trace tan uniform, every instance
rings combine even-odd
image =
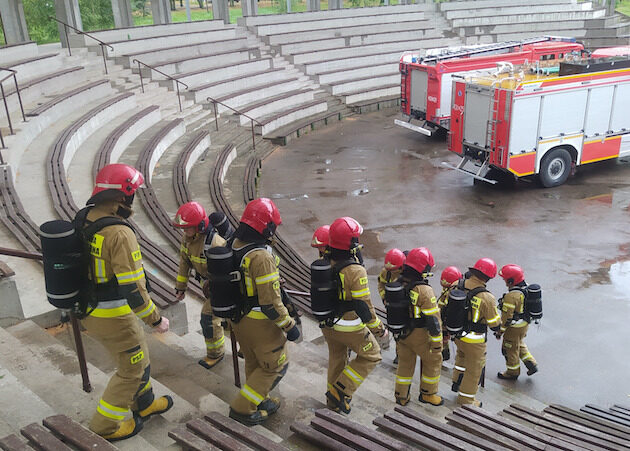
[[[446,288],[442,287],[442,291],[440,295],[437,300],[437,305],[440,312],[440,317],[443,322],[445,315],[445,310],[448,303],[448,299],[450,288]],[[443,324],[442,333],[443,337],[442,342],[443,350],[448,351],[447,347],[449,346],[450,335],[447,330]],[[447,356],[443,358],[445,359],[451,358]]]
[[[333,327],[323,327],[322,331],[329,348],[328,383],[328,389],[334,388],[348,396],[352,396],[367,376],[381,360],[380,347],[371,330],[378,334],[383,334],[385,329],[382,323],[375,313],[370,297],[367,274],[365,268],[357,263],[342,268],[339,274],[341,282],[340,302],[364,301],[367,305],[371,314],[371,320],[366,326],[354,311],[345,312],[340,318],[335,318]],[[356,353],[356,357],[348,364],[348,348]],[[336,262],[332,261],[333,267]]]
[[[282,302],[280,288],[280,278],[278,270],[278,262],[269,247],[265,249],[255,249],[249,252],[242,258],[241,267],[243,274],[244,289],[246,290],[248,297],[257,296],[259,306],[255,306],[237,323],[230,321],[245,360],[246,381],[238,395],[231,403],[231,409],[240,414],[249,415],[257,411],[257,406],[267,398],[269,393],[277,384],[287,371],[288,361],[285,333],[296,325]],[[249,244],[237,239],[232,246],[235,252]]]
[[[460,338],[455,339],[457,350],[453,374],[453,382],[458,388],[457,404],[470,404],[474,403],[480,377],[486,361],[486,349],[487,333],[471,331]],[[495,297],[488,291],[476,294],[471,301],[471,310],[469,314],[469,321],[481,328],[485,325],[492,328],[500,326],[500,316],[496,306]],[[478,287],[485,287],[485,283],[475,276],[471,276],[465,283],[464,287],[468,291]]]
[[[385,285],[398,279],[401,273],[401,269],[389,270],[383,267],[378,277],[378,283],[377,281],[378,291],[380,296],[385,304]]]
[[[186,291],[191,269],[194,269],[203,279],[208,279],[208,275],[207,264],[204,250],[206,234],[198,233],[191,237],[187,237],[184,233],[180,249],[180,261],[176,284],[176,290],[182,291]],[[224,344],[225,340],[223,327],[221,325],[221,319],[213,315],[211,300],[207,298],[202,307],[200,322],[206,345],[208,358],[215,359],[221,357],[224,353]],[[226,241],[215,232],[209,247],[225,246]]]
[[[415,327],[410,334],[398,340],[397,345],[399,360],[396,376],[395,396],[397,400],[401,400],[403,405],[409,400],[410,387],[412,382],[416,364],[416,357],[420,356],[422,373],[420,388],[421,394],[430,395],[437,393],[442,361],[442,340],[440,315],[433,289],[428,285],[418,284],[410,292],[410,316],[414,322],[431,316],[436,319],[439,325],[439,334],[432,337],[426,327]]]
[[[146,409],[153,402],[154,396],[149,380],[150,376],[149,354],[143,330],[137,319],[142,319],[148,326],[156,326],[161,320],[161,315],[151,299],[147,290],[140,249],[133,230],[125,225],[112,225],[102,229],[94,235],[91,244],[93,272],[98,287],[117,279],[119,295],[110,300],[100,302],[94,310],[82,322],[88,333],[100,341],[108,350],[116,362],[117,370],[110,380],[97,406],[97,410],[90,423],[90,429],[99,435],[107,435],[117,431],[119,423],[128,415],[130,410],[139,411]],[[119,204],[111,201],[92,208],[88,214],[87,221],[93,221],[108,216],[115,216]]]
[[[520,373],[520,360],[536,365],[536,361],[529,351],[524,341],[528,329],[529,323],[523,319],[519,319],[513,323],[513,318],[515,313],[522,315],[524,310],[524,295],[519,289],[513,289],[504,295],[502,303],[501,314],[501,331],[503,335],[502,352],[506,360],[507,371],[504,374],[511,376],[518,376]]]

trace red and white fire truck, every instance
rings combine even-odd
[[[429,136],[439,129],[449,130],[450,117],[452,82],[454,78],[496,67],[497,62],[508,62],[515,65],[538,61],[555,62],[563,59],[568,55],[580,55],[584,49],[582,44],[575,42],[575,39],[546,36],[520,41],[511,41],[494,44],[476,46],[462,49],[444,49],[438,54],[421,58],[411,52],[402,55],[399,66],[401,77],[401,112],[408,117],[408,121],[395,120],[395,124]],[[412,119],[425,121],[419,125],[412,123]]]
[[[538,175],[543,186],[552,188],[565,182],[575,166],[616,158],[630,156],[630,62],[628,58],[615,57],[560,63],[555,74],[542,74],[534,68],[515,68],[500,75],[463,79],[453,83],[451,123],[448,149],[462,156],[460,164],[454,168],[491,183],[505,175],[513,180],[520,177]]]

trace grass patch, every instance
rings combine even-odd
[[[627,16],[630,16],[630,0],[626,0],[622,1],[621,0],[617,0],[616,7],[616,12],[623,14]]]

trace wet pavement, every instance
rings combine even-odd
[[[472,179],[442,166],[443,161],[457,163],[457,156],[449,152],[445,139],[430,138],[392,125],[398,111],[390,110],[352,117],[292,142],[287,147],[279,148],[264,161],[259,193],[275,200],[283,218],[282,235],[309,262],[317,255],[309,246],[313,229],[340,216],[353,216],[366,229],[361,240],[374,299],[378,298],[375,281],[387,250],[395,246],[403,250],[426,245],[432,252],[437,263],[431,283],[435,290],[439,290],[439,274],[445,266],[456,265],[463,271],[481,257],[492,257],[499,266],[514,262],[524,267],[527,283],[538,283],[543,287],[544,317],[540,325],[531,325],[526,342],[539,364],[540,372],[529,379],[524,372],[516,383],[500,381],[542,401],[579,407],[587,403],[610,404],[614,402],[630,404],[630,390],[628,386],[630,326],[630,163],[613,161],[583,168],[562,187],[541,189],[536,182],[522,182],[511,188],[473,185]],[[499,342],[489,336],[487,376],[497,381],[496,372],[505,370]],[[499,276],[487,285],[497,298],[506,290]]]

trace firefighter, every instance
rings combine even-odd
[[[442,334],[443,332],[443,347],[442,354],[443,360],[450,360],[450,351],[449,344],[450,336],[447,329],[444,326],[445,314],[446,306],[448,302],[448,294],[451,287],[454,283],[463,277],[461,272],[456,266],[449,266],[444,269],[441,274],[440,281],[442,287],[442,291],[438,299],[438,307],[441,312],[441,316],[443,327]]]
[[[437,393],[442,360],[442,326],[440,318],[440,313],[433,290],[427,281],[434,263],[434,259],[430,251],[426,248],[415,248],[410,251],[403,266],[400,281],[408,294],[410,301],[410,327],[403,332],[397,342],[397,349],[399,357],[399,364],[397,370],[395,392],[396,403],[403,406],[408,404],[410,397],[410,389],[416,364],[416,356],[421,357],[422,369],[419,401],[436,406],[442,405],[444,401]]]
[[[207,355],[197,363],[209,370],[224,358],[224,344],[225,340],[224,331],[221,323],[221,319],[213,315],[208,287],[206,287],[208,276],[205,247],[225,246],[226,242],[210,224],[210,220],[202,206],[196,202],[188,202],[179,208],[173,221],[173,226],[184,231],[180,248],[180,260],[176,283],[176,300],[181,301],[184,297],[192,270],[199,281],[204,280],[204,293],[206,298],[202,307],[200,323],[205,341]]]
[[[386,306],[385,295],[385,285],[390,282],[397,280],[400,275],[406,256],[402,251],[396,248],[393,248],[386,253],[384,265],[378,277],[377,285],[379,294],[384,305]],[[382,349],[389,349],[389,336],[385,335],[386,340],[378,340]],[[393,363],[398,364],[398,351]]]
[[[329,246],[329,225],[324,225],[316,229],[312,237],[311,247],[318,249],[320,259],[328,259],[330,253]]]
[[[498,273],[503,278],[509,291],[502,298],[500,302],[501,318],[501,330],[494,334],[498,340],[503,336],[502,351],[506,361],[507,371],[497,374],[498,378],[508,380],[516,380],[520,373],[520,364],[519,359],[523,361],[527,369],[527,376],[535,374],[538,370],[537,362],[529,351],[524,341],[526,336],[529,324],[524,317],[524,307],[527,285],[524,279],[524,271],[520,266],[513,264],[505,265]]]
[[[281,220],[280,213],[273,202],[266,198],[259,198],[248,203],[243,213],[232,244],[232,248],[242,274],[245,306],[243,318],[238,321],[230,320],[230,325],[234,331],[245,360],[246,381],[236,398],[231,403],[229,417],[247,425],[260,424],[280,408],[280,399],[269,397],[269,393],[280,381],[288,369],[287,340],[294,341],[300,337],[299,330],[282,302],[278,266],[279,260],[273,255],[269,245]]]
[[[329,243],[331,250],[331,263],[339,281],[339,315],[328,325],[323,325],[322,332],[329,348],[327,406],[336,412],[350,413],[350,398],[368,375],[381,360],[380,348],[375,336],[384,336],[385,327],[376,315],[371,301],[366,269],[358,263],[356,254],[360,248],[358,240],[363,230],[357,221],[349,217],[343,217],[335,220],[330,226]],[[356,352],[356,357],[348,363],[348,349]]]
[[[155,399],[150,382],[150,367],[149,354],[143,329],[137,318],[159,333],[168,332],[169,320],[162,316],[153,302],[147,289],[140,248],[132,227],[122,224],[106,226],[94,234],[90,242],[92,273],[98,304],[82,322],[85,329],[105,346],[117,364],[117,369],[107,385],[89,425],[90,429],[110,441],[121,440],[134,436],[142,429],[143,421],[153,415],[164,413],[172,407],[173,399],[167,395]],[[142,174],[134,168],[123,164],[109,164],[99,171],[91,198],[87,202],[88,207],[86,221],[79,227],[85,227],[101,218],[107,217],[125,220],[132,214],[132,204],[135,192],[144,182]],[[131,410],[132,417],[126,419]]]
[[[495,298],[486,288],[486,283],[496,276],[497,270],[496,264],[491,258],[480,258],[458,284],[465,290],[470,298],[470,307],[467,320],[468,326],[462,337],[454,339],[457,349],[453,373],[452,391],[458,392],[457,404],[466,404],[483,405],[475,397],[482,372],[486,362],[486,353],[487,331],[488,326],[495,331],[500,329],[500,316],[497,310]]]

